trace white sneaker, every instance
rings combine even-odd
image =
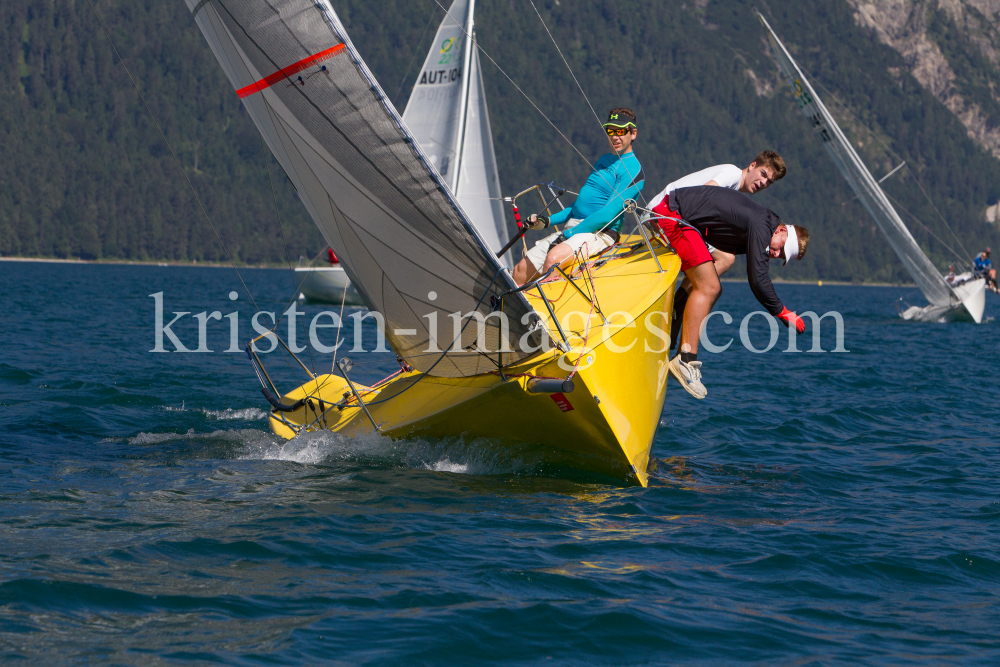
[[[702,361],[695,361],[688,363],[684,363],[681,358],[679,353],[669,363],[669,368],[670,372],[678,381],[683,388],[696,399],[704,399],[707,395],[707,390],[701,381],[701,373],[700,369],[702,365]]]

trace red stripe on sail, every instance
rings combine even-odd
[[[305,58],[274,73],[262,79],[236,91],[241,99],[261,91],[293,75],[306,69],[312,65],[330,58],[346,47],[343,43],[335,46]]]

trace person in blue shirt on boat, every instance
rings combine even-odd
[[[622,213],[626,201],[637,197],[644,184],[644,175],[640,164],[633,151],[633,143],[637,135],[634,111],[625,107],[611,110],[607,123],[603,124],[613,151],[604,155],[595,163],[594,168],[573,204],[549,218],[551,224],[565,224],[561,232],[554,233],[539,241],[527,251],[512,273],[515,283],[522,285],[548,270],[554,265],[560,265],[578,255],[589,257],[596,256],[617,242],[624,217]]]
[[[973,264],[975,273],[985,278],[987,283],[987,287],[997,293],[996,273],[996,269],[992,267],[991,258],[990,260],[991,249],[987,248],[978,255],[974,260]]]
[[[973,264],[976,273],[982,273],[992,269],[992,264],[990,258],[991,250],[988,248],[981,252],[974,260]]]

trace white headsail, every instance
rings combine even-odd
[[[502,333],[491,302],[514,286],[412,136],[356,50],[328,0],[185,0],[199,27],[264,138],[328,243],[336,250],[352,282],[369,308],[384,315],[386,337],[394,349],[414,368],[439,376],[469,376],[495,370],[495,353],[487,357],[476,348],[477,323],[471,324],[453,348],[452,313],[485,318],[485,345],[490,352],[500,348],[501,337],[514,352],[503,353],[505,364],[531,355],[518,344],[537,346],[541,332],[531,330],[538,317],[520,293],[502,299],[510,330]]]
[[[487,244],[498,252],[510,238],[502,205],[499,179],[482,76],[474,30],[474,0],[454,0],[438,29],[403,115],[404,122],[449,186]],[[508,266],[511,260],[502,259]]]
[[[922,251],[886,196],[797,65],[762,15],[758,12],[760,20],[766,29],[771,46],[782,74],[789,84],[801,110],[823,142],[825,148],[850,186],[883,233],[913,279],[929,302],[936,306],[949,306],[959,302],[945,282],[942,276]]]
[[[462,153],[460,161],[459,181],[456,193],[458,200],[487,244],[496,252],[500,251],[511,237],[501,199],[501,189],[478,51],[474,45],[470,62],[470,86]],[[512,252],[508,252],[500,260],[504,265],[513,266]],[[473,45],[476,37],[473,32]]]

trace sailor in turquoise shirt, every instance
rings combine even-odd
[[[613,151],[601,157],[572,205],[550,217],[550,224],[566,224],[561,233],[555,233],[539,241],[529,250],[515,268],[512,277],[520,285],[547,271],[552,265],[565,263],[579,253],[594,257],[616,242],[624,217],[622,213],[625,201],[636,198],[645,183],[641,166],[631,147],[637,134],[634,113],[628,109],[613,109],[604,127]]]
[[[620,230],[624,216],[620,216],[625,200],[636,199],[644,184],[644,178],[641,166],[633,151],[621,156],[609,153],[599,159],[574,203],[550,218],[551,224],[561,224],[573,218],[581,220],[579,224],[562,232],[567,239],[578,233],[595,233],[604,229]],[[618,217],[612,225],[607,224]]]

